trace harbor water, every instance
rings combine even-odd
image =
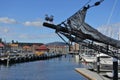
[[[76,58],[71,56],[72,55],[67,55],[66,57],[64,56],[57,58],[55,58],[47,60],[42,60],[30,62],[20,63],[7,66],[3,65],[0,65],[0,80],[87,80],[87,79],[75,71],[75,68],[79,68],[84,67]]]

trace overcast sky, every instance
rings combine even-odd
[[[54,24],[58,24],[68,18],[81,8],[82,8],[85,3],[87,3],[88,0],[0,0],[0,38],[7,41],[7,42],[11,42],[13,40],[20,42],[36,42],[47,43],[55,41],[62,41],[55,33],[55,31],[51,29],[42,26],[42,25],[44,21],[45,14],[52,15],[54,15]],[[120,22],[120,0],[104,0],[99,6],[89,9],[86,16],[86,20],[85,21],[92,26],[92,27],[97,28],[104,25],[119,24]],[[90,5],[94,4],[96,1],[100,1],[98,0],[91,0]],[[120,25],[117,26],[120,27]]]

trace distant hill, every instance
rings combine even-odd
[[[51,42],[53,43],[48,43],[45,45],[50,46],[54,45],[57,46],[63,46],[68,45],[66,43],[62,42]]]

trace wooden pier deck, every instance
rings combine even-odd
[[[85,68],[75,68],[76,71],[85,77],[89,80],[113,80],[104,76],[106,74],[104,73],[100,73],[98,74],[97,72],[89,70]]]

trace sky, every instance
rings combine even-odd
[[[46,14],[55,16],[54,17],[54,21],[53,22],[54,24],[58,24],[70,17],[72,15],[83,7],[89,0],[0,0],[0,38],[7,42],[11,42],[12,40],[20,42],[30,42],[43,43],[47,43],[57,41],[62,41],[55,32],[54,30],[47,28],[42,25],[45,21],[44,19]],[[85,22],[92,26],[94,28],[99,28],[99,29],[104,25],[101,30],[104,30],[104,27],[111,25],[119,24],[117,27],[120,27],[120,12],[119,7],[120,9],[120,0],[104,0],[100,5],[89,9],[87,12],[85,20]],[[93,5],[96,1],[100,1],[98,0],[90,0],[90,1],[89,5]]]

